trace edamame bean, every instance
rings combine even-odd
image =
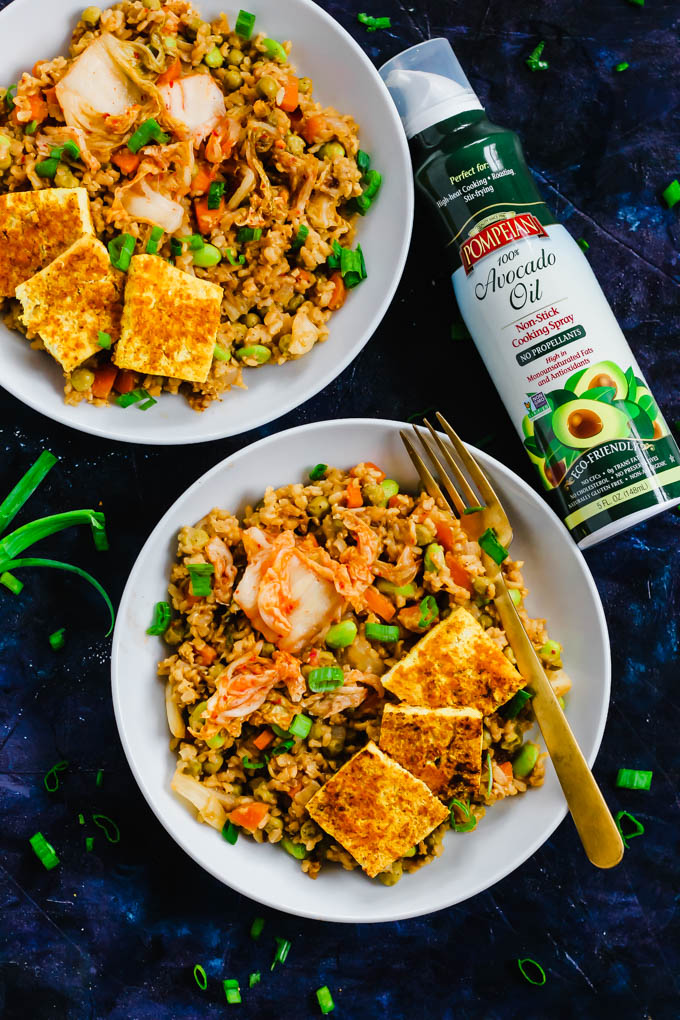
[[[386,478],[380,483],[388,500],[399,493],[399,485],[394,479]]]
[[[522,600],[521,594],[518,589],[509,588],[508,592],[510,597],[515,607],[519,606]]]
[[[521,748],[517,754],[513,759],[512,764],[514,775],[520,778],[525,778],[531,773],[535,766],[539,756],[539,749],[538,745],[528,740]]]
[[[88,369],[82,368],[77,368],[71,374],[70,379],[72,387],[78,392],[84,392],[91,388],[94,381],[94,373]]]
[[[277,341],[279,348],[280,352],[284,354],[288,352],[292,342],[292,335],[290,332],[279,337]]]
[[[332,648],[343,648],[352,644],[357,635],[357,625],[351,620],[344,620],[328,629],[325,639],[327,645]]]
[[[298,91],[303,94],[310,92],[313,84],[311,79],[307,77],[301,77],[298,81]]]
[[[219,249],[210,243],[206,243],[201,249],[193,252],[193,264],[202,268],[208,268],[216,266],[222,259],[222,255]]]
[[[286,306],[286,311],[291,313],[297,310],[304,301],[305,299],[303,294],[295,294],[291,299]]]
[[[54,182],[57,187],[71,189],[79,186],[79,182],[67,165],[59,164],[55,173]]]
[[[254,360],[259,364],[263,364],[271,358],[271,350],[263,345],[255,344],[242,347],[238,349],[234,352],[239,359],[244,360]]]
[[[281,845],[290,855],[299,860],[304,859],[307,854],[305,847],[296,843],[285,837],[280,840]]]

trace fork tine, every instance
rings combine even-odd
[[[425,489],[432,498],[444,509],[449,509],[448,504],[439,486],[431,473],[413,445],[409,437],[405,431],[400,430],[400,435],[408,453],[413,463]]]
[[[472,489],[457,463],[452,456],[450,451],[444,443],[439,435],[428,420],[424,418],[424,422],[438,448],[441,452],[455,477],[459,487],[462,491],[463,495],[469,506],[474,506],[479,504],[479,496]]]
[[[412,427],[417,437],[439,472],[439,476],[443,483],[460,517],[464,516],[465,504],[458,491],[449,476],[444,466],[439,459],[426,436],[421,433],[415,424]],[[470,502],[474,503],[474,499]]]
[[[502,506],[486,475],[479,465],[469,452],[448,422],[440,413],[436,412],[437,419],[449,438],[470,476],[477,486],[487,506],[494,506],[502,510]]]

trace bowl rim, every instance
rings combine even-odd
[[[148,435],[141,431],[134,434],[120,434],[115,430],[98,423],[94,414],[92,422],[79,423],[76,419],[79,405],[69,405],[63,402],[61,393],[57,393],[56,408],[48,411],[28,385],[20,396],[7,376],[0,380],[0,388],[47,419],[96,437],[132,444],[159,446],[177,446],[192,445],[241,435],[270,423],[286,415],[317,395],[340,375],[359,355],[372,338],[391,304],[401,280],[410,248],[414,217],[414,186],[409,147],[398,112],[378,71],[368,55],[342,24],[312,0],[294,0],[303,7],[318,16],[328,34],[338,33],[364,66],[376,89],[385,100],[386,116],[394,129],[395,139],[400,155],[400,163],[392,164],[404,170],[404,187],[399,215],[404,223],[404,232],[399,250],[391,254],[394,258],[394,266],[389,285],[384,289],[360,335],[363,339],[352,343],[346,352],[321,374],[315,374],[297,396],[286,397],[286,387],[281,383],[281,404],[261,402],[261,410],[242,428],[238,423],[220,428],[217,413],[215,425],[207,427],[204,434],[186,437],[168,436],[161,430]],[[18,17],[18,12],[35,0],[14,0],[0,11],[0,33],[5,20]]]
[[[166,540],[167,523],[174,514],[177,504],[189,499],[213,478],[245,456],[251,457],[260,449],[285,437],[313,431],[322,426],[341,427],[358,425],[369,429],[377,424],[397,430],[409,427],[407,423],[389,419],[363,418],[341,418],[308,423],[267,436],[238,450],[220,461],[194,481],[170,506],[153,529],[137,556],[120,599],[112,642],[111,663],[111,689],[116,723],[127,761],[139,788],[153,813],[169,835],[197,865],[227,887],[264,906],[301,917],[333,923],[381,923],[428,915],[465,901],[495,885],[525,863],[547,841],[568,814],[565,801],[550,826],[527,846],[520,859],[500,869],[491,883],[483,879],[472,883],[464,896],[454,895],[449,899],[443,891],[441,904],[433,910],[395,909],[384,916],[369,918],[353,914],[329,918],[318,909],[302,908],[294,911],[250,888],[242,881],[227,882],[217,869],[198,860],[182,836],[167,825],[151,791],[138,768],[125,729],[120,685],[118,680],[120,647],[125,633],[126,605],[131,596],[138,564],[158,539]],[[611,651],[607,624],[599,593],[584,556],[575,543],[573,551],[584,567],[583,576],[593,602],[599,630],[603,638],[605,666],[602,679],[602,709],[590,753],[586,757],[591,769],[599,751],[609,711],[611,688]],[[556,514],[522,478],[495,458],[466,443],[473,455],[504,478],[508,478],[534,501],[539,500],[545,512],[562,526]]]

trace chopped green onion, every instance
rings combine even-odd
[[[252,988],[261,982],[261,972],[254,972],[249,975],[249,988]]]
[[[517,962],[520,972],[527,982],[533,985],[540,986],[546,984],[546,975],[544,970],[538,962],[529,958],[517,959]]]
[[[100,814],[93,814],[92,819],[97,826],[103,830],[108,842],[116,844],[120,841],[120,832],[118,827],[114,821],[106,815]]]
[[[238,979],[226,979],[222,981],[227,1003],[232,1004],[240,1004],[242,1001]]]
[[[44,178],[53,179],[55,176],[59,163],[58,159],[52,157],[36,162],[34,168],[37,175]]]
[[[188,564],[187,567],[190,577],[190,584],[191,594],[197,597],[205,597],[210,595],[212,590],[210,578],[214,572],[214,568],[213,564],[203,563],[196,563],[194,564]]]
[[[638,6],[644,6],[645,0],[629,0],[629,3],[631,3]]]
[[[116,397],[116,401],[119,406],[123,408],[127,408],[133,404],[140,402],[144,397],[145,391],[137,389],[130,392],[131,393],[122,394]]]
[[[289,732],[298,738],[303,739],[307,737],[312,727],[312,719],[303,714],[297,714],[293,719],[290,725]]]
[[[176,257],[182,255],[183,251],[183,246],[182,241],[174,237],[171,237],[170,242],[171,254]]]
[[[262,235],[262,228],[240,227],[237,233],[237,242],[242,243],[252,241],[256,241],[260,239]]]
[[[164,231],[160,226],[153,226],[150,233],[145,250],[147,254],[157,254],[160,240],[162,238]]]
[[[266,756],[267,760],[278,755],[286,752],[292,748],[294,744],[294,739],[286,739],[274,747],[270,753]]]
[[[97,787],[101,787],[103,783],[103,777],[104,773],[102,769],[98,769],[95,782]]]
[[[625,849],[629,848],[628,840],[629,840],[645,833],[644,825],[628,811],[622,810],[615,814],[614,818],[619,832],[622,838]],[[624,833],[621,822],[625,818],[634,828],[630,831]]]
[[[219,344],[215,344],[213,354],[214,359],[218,361],[226,362],[230,360],[230,354],[222,348]]]
[[[376,170],[368,170],[365,176],[366,186],[360,195],[353,200],[353,206],[361,215],[365,215],[370,207],[380,188],[382,183],[382,175]]]
[[[49,643],[54,651],[58,651],[64,648],[65,644],[65,628],[62,627],[48,636]]]
[[[389,643],[396,642],[399,638],[400,634],[400,630],[398,626],[367,622],[365,625],[365,634],[368,639],[384,643]]]
[[[357,20],[366,27],[369,32],[375,31],[379,29],[391,28],[391,21],[389,17],[375,17],[368,15],[365,13],[357,13]]]
[[[270,969],[273,971],[277,963],[285,963],[291,946],[290,941],[277,936],[275,939],[277,946],[273,962]]]
[[[154,398],[149,396],[144,402],[140,404],[138,409],[142,411],[146,411],[159,402]]]
[[[222,829],[222,836],[230,845],[235,845],[238,839],[238,828],[229,819]]]
[[[6,571],[0,574],[0,584],[8,588],[13,594],[18,595],[22,590],[24,586],[22,582],[17,578],[13,576],[10,572]]]
[[[63,562],[34,557],[14,559],[2,564],[12,569],[23,567],[42,567],[58,569],[77,574],[94,587],[98,592],[105,602],[110,614],[110,627],[105,636],[110,636],[114,626],[115,618],[113,606],[107,593],[97,580],[88,573],[80,568]]]
[[[459,833],[463,833],[474,830],[477,824],[477,819],[472,813],[469,802],[465,803],[454,798],[448,805],[450,813],[450,827]],[[459,822],[454,813],[454,807],[458,807],[464,814],[464,822]]]
[[[440,553],[443,558],[444,552],[443,547],[437,543],[433,542],[428,544],[425,550],[423,562],[424,570],[427,572],[438,572],[438,567],[434,557],[439,558]]]
[[[110,349],[112,344],[112,340],[111,335],[103,331],[98,331],[98,343],[101,348],[106,349]]]
[[[478,540],[479,546],[499,565],[508,557],[509,553],[507,549],[501,544],[497,537],[495,530],[492,528],[487,528],[487,530],[482,534]]]
[[[26,135],[32,135],[36,132],[38,124],[37,120],[32,120],[25,126],[24,130]]]
[[[534,49],[526,60],[525,62],[531,71],[547,70],[549,68],[549,64],[546,60],[540,59],[545,46],[545,41],[541,41]]]
[[[83,814],[79,813],[78,817],[78,821],[80,825],[84,825],[85,823],[85,819]]]
[[[581,250],[585,252],[589,250],[590,246],[588,242],[582,237],[577,239],[577,243],[581,249]]]
[[[680,201],[680,182],[676,179],[667,186],[662,193],[662,197],[670,209],[673,207]]]
[[[479,505],[468,507],[464,509],[464,515],[469,515],[477,513],[482,511],[487,508],[483,505]]]
[[[412,582],[401,586],[382,578],[376,579],[376,585],[380,591],[386,594],[407,597],[412,597],[415,593],[415,586]]]
[[[108,250],[111,263],[115,268],[125,272],[128,270],[135,247],[135,238],[131,235],[126,233],[122,233],[108,242]]]
[[[235,24],[235,32],[243,38],[246,39],[250,39],[256,18],[254,14],[240,9]]]
[[[248,755],[245,755],[242,760],[241,764],[245,769],[254,770],[260,769],[265,767],[264,763],[251,761]]]
[[[33,521],[16,529],[0,541],[0,569],[9,565],[5,560],[15,556],[42,539],[78,524],[89,524],[93,531],[97,528],[104,526],[105,520],[103,513],[90,510],[76,510],[48,516]]]
[[[69,764],[67,760],[62,760],[54,765],[45,775],[43,780],[45,788],[48,792],[55,792],[59,787],[59,782],[58,773],[65,770]]]
[[[319,463],[310,470],[309,475],[310,480],[315,481],[323,479],[328,469],[328,465]]]
[[[250,935],[253,940],[258,940],[265,926],[265,919],[261,917],[255,917],[251,925]]]
[[[307,854],[305,847],[300,844],[296,843],[289,839],[284,837],[281,841],[281,845],[286,851],[289,854],[296,859],[301,860],[305,858]]]
[[[62,145],[51,149],[50,156],[59,160],[63,156],[64,152],[73,160],[78,160],[81,155],[81,151],[78,145],[73,140],[69,139]]]
[[[36,832],[29,840],[31,846],[46,870],[50,870],[59,864],[59,859],[53,847],[40,832]]]
[[[49,450],[44,450],[33,464],[14,487],[0,505],[0,535],[5,530],[25,503],[44,479],[51,469],[57,462],[57,458]]]
[[[106,531],[103,521],[99,522],[94,520],[91,523],[91,531],[95,548],[99,551],[108,551],[109,547],[108,537]]]
[[[339,623],[331,627],[327,632],[325,638],[325,643],[331,648],[342,648],[347,647],[353,643],[357,635],[357,627],[353,620],[344,620]]]
[[[286,63],[288,58],[284,47],[276,40],[269,38],[263,38],[262,44],[267,55],[272,59],[280,61],[282,63]]]
[[[533,698],[533,694],[524,688],[517,692],[506,704],[499,709],[500,714],[507,719],[512,719],[517,717],[527,704]]]
[[[493,773],[492,766],[491,751],[487,750],[486,762],[488,770],[487,791],[487,795],[490,796],[491,794],[493,783]]]
[[[15,106],[14,100],[16,96],[18,87],[18,83],[13,83],[7,88],[5,96],[5,100],[8,110],[13,110]]]
[[[283,738],[287,738],[289,735],[289,731],[283,729],[276,724],[271,723],[271,728],[277,736]]]
[[[203,248],[205,244],[204,238],[199,234],[192,234],[182,237],[181,242],[188,244],[191,251],[197,251]]]
[[[614,66],[614,70],[617,72],[622,72],[628,69],[630,65],[628,62],[623,61]]]
[[[165,144],[170,140],[168,135],[164,133],[155,118],[149,118],[140,125],[127,142],[128,149],[133,153],[137,153],[139,149],[153,141],[160,145]]]
[[[321,988],[317,989],[316,994],[321,1013],[326,1015],[334,1011],[335,1005],[329,989],[327,986],[322,986]]]
[[[309,227],[304,224],[300,224],[296,234],[291,244],[291,250],[296,251],[302,247],[309,234]]]
[[[653,771],[626,769],[619,769],[616,778],[616,786],[622,788],[637,790],[649,790],[651,785]]]
[[[245,257],[243,254],[239,254],[237,258],[232,249],[228,248],[225,251],[226,257],[230,264],[234,266],[239,265],[245,264]]]
[[[419,606],[420,614],[417,626],[421,629],[426,629],[439,617],[439,609],[435,599],[431,594],[424,597]]]
[[[193,969],[193,973],[196,983],[201,990],[205,991],[207,987],[207,976],[205,970],[202,965],[196,964]]]
[[[90,852],[93,850],[94,842],[94,837],[86,837],[85,844],[86,852]]]
[[[370,167],[371,156],[363,150],[359,149],[356,155],[356,161],[357,167],[364,176]]]
[[[319,667],[311,670],[308,676],[308,685],[311,691],[315,693],[323,692],[333,690],[343,685],[344,681],[344,673],[342,669],[338,667]]]
[[[207,199],[207,208],[210,210],[216,210],[220,208],[220,204],[225,190],[225,181],[212,181],[209,187]]]

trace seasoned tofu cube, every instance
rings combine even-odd
[[[23,307],[23,320],[29,336],[39,334],[46,348],[67,373],[71,371],[89,357],[102,350],[98,340],[99,331],[108,333],[115,343],[120,334],[124,274],[112,267],[106,247],[92,235],[86,234],[40,272],[17,288],[16,295]]]
[[[454,797],[471,797],[478,793],[481,776],[483,723],[481,712],[467,708],[431,708],[386,704],[382,719],[380,738],[380,747],[415,776],[427,784],[433,794],[443,799]]]
[[[374,742],[370,742],[349,760],[306,804],[310,816],[353,856],[369,877],[374,877],[409,852],[435,828],[449,817],[448,809],[433,795],[425,784],[389,757]]]
[[[412,649],[381,678],[384,686],[401,700],[411,705],[433,707],[465,707],[477,709],[485,716],[491,715],[525,685],[525,681],[496,644],[467,610],[459,607],[433,628],[414,645]]]
[[[36,191],[21,191],[0,195],[0,298],[14,297],[17,286],[32,277],[68,248],[84,234],[94,234],[87,191],[83,188],[48,188]]]
[[[113,360],[118,367],[146,374],[159,375],[198,383],[206,381],[212,363],[223,293],[221,287],[182,272],[155,255],[139,255],[132,258],[127,280],[120,340],[115,350]]]

